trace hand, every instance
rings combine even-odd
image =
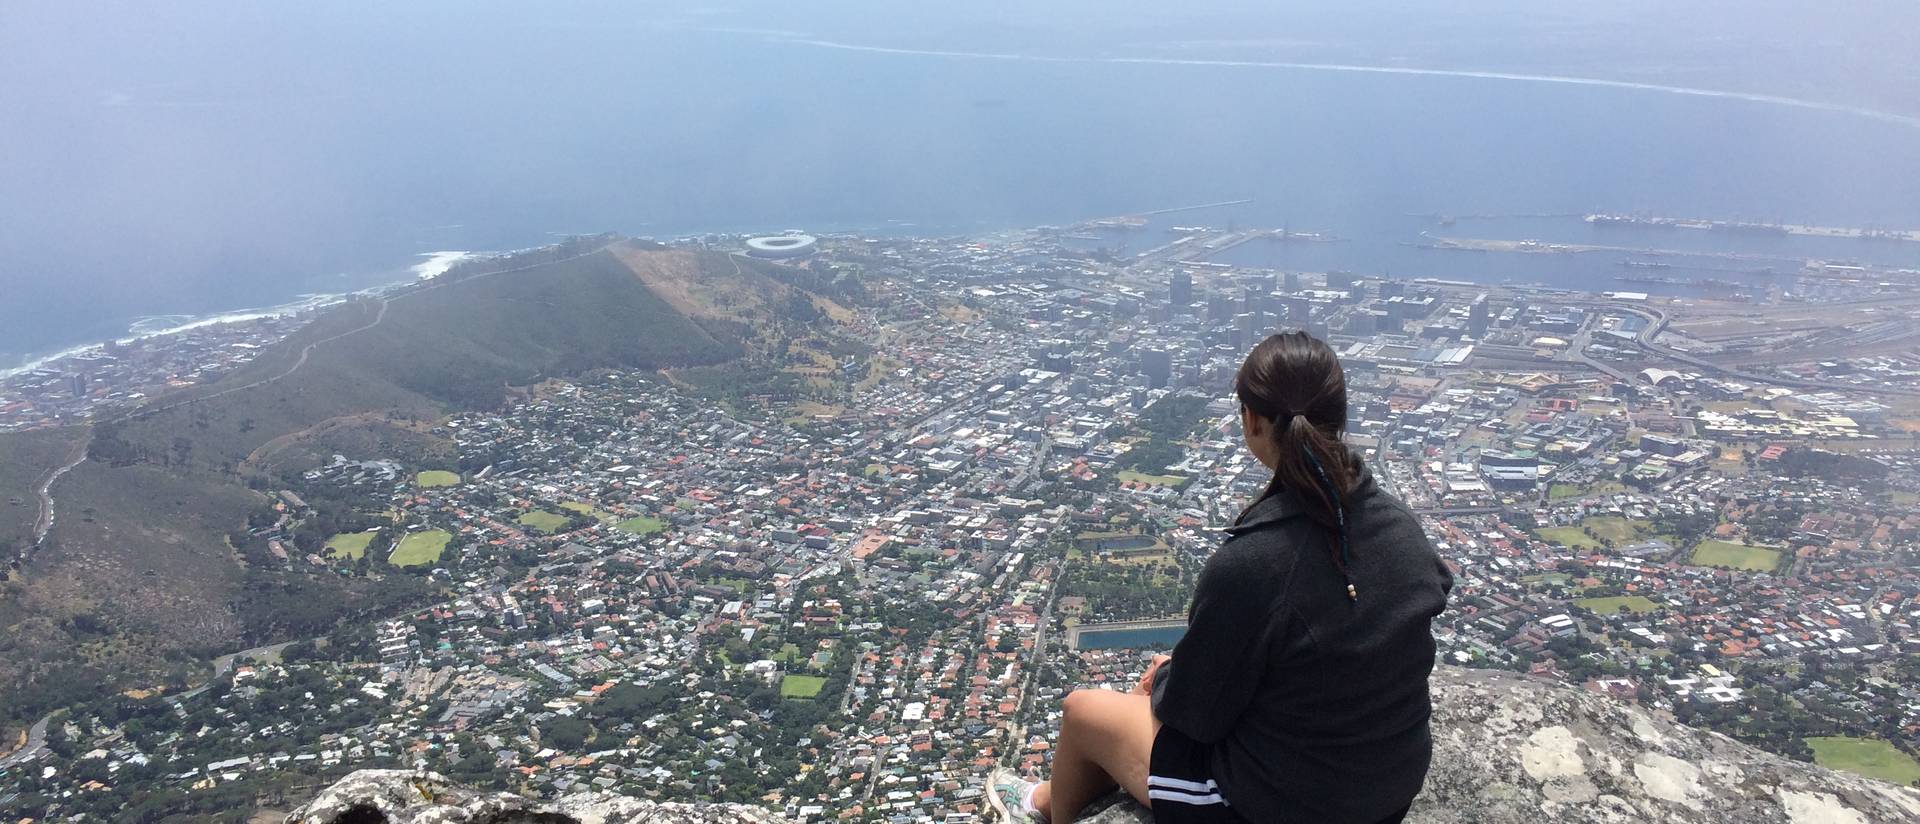
[[[1141,677],[1133,692],[1134,694],[1151,695],[1155,677],[1161,668],[1172,659],[1170,655],[1160,654],[1154,656],[1147,670]]]

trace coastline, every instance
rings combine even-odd
[[[342,292],[301,294],[286,302],[262,306],[234,308],[198,314],[184,313],[141,315],[119,322],[103,321],[119,329],[79,342],[53,344],[21,352],[0,351],[0,383],[67,358],[101,349],[109,341],[125,343],[140,339],[170,335],[206,326],[286,316],[321,308],[358,296],[377,295],[393,288],[436,278],[463,261],[499,255],[508,255],[542,246],[565,237],[595,232],[545,232],[552,240],[527,246],[489,250],[443,250],[415,253],[413,262],[385,270],[389,275],[371,286]],[[869,222],[828,226],[818,231],[839,231],[899,234],[923,227],[901,221],[886,221],[876,225]],[[693,237],[711,234],[752,234],[779,230],[762,226],[714,228],[658,234],[662,237]],[[941,227],[943,231],[977,231],[981,228]]]
[[[437,277],[461,262],[491,255],[496,253],[448,250],[418,254],[422,260],[400,270],[411,275],[366,288],[346,292],[301,294],[286,302],[269,306],[240,308],[199,315],[173,314],[140,316],[128,322],[123,333],[100,340],[68,346],[51,351],[28,353],[16,356],[18,362],[11,365],[0,359],[0,382],[62,360],[102,349],[110,341],[124,344],[143,339],[169,336],[209,326],[296,315],[325,308],[358,296],[377,295],[389,289]]]

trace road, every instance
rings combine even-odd
[[[1038,616],[1033,658],[1030,667],[1024,676],[1020,694],[1020,703],[1015,716],[1019,720],[1009,725],[1009,737],[1003,762],[1007,766],[1011,767],[1015,764],[1027,737],[1027,719],[1032,717],[1034,700],[1033,690],[1037,679],[1045,664],[1047,652],[1047,631],[1059,586],[1059,577],[1057,576],[1048,591],[1048,599]]]
[[[232,670],[238,659],[268,654],[275,654],[295,642],[289,641],[256,647],[216,657],[213,675],[206,684],[163,698],[168,702],[176,705],[202,694]],[[54,716],[63,710],[58,710],[41,718],[30,728],[28,742],[19,750],[5,757],[0,757],[0,770],[31,762],[48,752],[45,743],[45,734]]]
[[[52,487],[64,475],[85,461],[91,441],[91,427],[89,426],[86,434],[75,446],[67,461],[49,474],[36,490],[39,501],[40,511],[35,524],[33,547],[38,547],[44,540],[53,525],[55,518],[55,503],[52,493]]]
[[[132,410],[117,420],[137,420],[205,401],[269,385],[294,375],[309,362],[312,353],[317,347],[376,328],[387,318],[392,301],[453,283],[465,283],[500,275],[524,271],[578,259],[602,252],[614,244],[607,244],[593,250],[565,258],[485,273],[453,281],[437,282],[406,292],[378,298],[378,307],[375,317],[368,323],[304,345],[295,362],[281,373],[209,394]],[[34,546],[42,545],[53,524],[55,507],[52,491],[54,483],[62,476],[85,461],[92,436],[91,426],[86,437],[76,449],[71,460],[51,474],[38,489],[41,512],[36,522]]]
[[[385,320],[391,302],[390,298],[381,298],[375,318],[367,324],[307,344],[303,346],[295,363],[282,373],[241,385],[221,390],[207,395],[184,399],[167,404],[135,410],[126,416],[124,420],[135,420],[166,412],[171,410],[272,384],[295,374],[308,362],[312,352],[318,346],[375,328]]]
[[[46,745],[46,733],[53,716],[51,714],[40,719],[30,728],[26,744],[15,752],[0,758],[0,770],[4,770],[28,763],[48,752]]]
[[[235,660],[269,654],[276,654],[294,642],[290,641],[250,648],[246,650],[217,657],[214,661],[214,673],[207,683],[202,685],[166,698],[169,703],[178,704],[202,694],[234,668]]]
[[[314,350],[319,346],[370,330],[385,322],[392,301],[410,294],[416,294],[445,284],[435,283],[416,290],[389,297],[381,297],[375,317],[364,325],[306,344],[293,364],[279,374],[213,393],[132,411],[119,420],[135,420],[200,402],[268,385],[292,376],[305,366]],[[56,503],[51,490],[60,478],[86,460],[93,433],[89,426],[88,434],[74,449],[68,461],[51,473],[39,486],[40,514],[36,521],[34,546],[42,544],[54,523]],[[166,698],[176,704],[204,693],[212,684],[231,670],[237,658],[277,652],[293,642],[283,642],[249,649],[215,658],[215,674],[206,684]],[[30,730],[28,743],[17,752],[0,759],[0,769],[32,761],[45,753],[44,739],[46,727],[54,716],[50,714],[36,722]],[[566,262],[602,252],[613,244],[607,244],[592,251],[560,259],[486,273],[450,282],[461,283]]]
[[[564,258],[484,273],[449,281],[436,280],[417,288],[378,298],[378,308],[375,318],[367,324],[304,345],[295,363],[282,373],[203,396],[188,398],[154,407],[144,407],[128,414],[125,419],[136,419],[146,417],[189,405],[268,385],[292,376],[307,364],[312,353],[317,347],[376,328],[385,321],[392,302],[448,285],[469,283],[487,278],[563,263],[600,253],[614,244],[610,243],[593,250]]]
[[[1029,481],[1037,477],[1042,471],[1051,449],[1051,437],[1044,434],[1036,447],[1034,455],[1026,467],[1022,468],[1014,478],[1007,486],[1008,492],[1016,492],[1022,490]]]

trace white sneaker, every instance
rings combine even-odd
[[[1046,824],[1047,817],[1027,807],[1027,802],[1038,783],[1022,779],[1006,768],[996,768],[988,777],[986,789],[989,802],[1003,824]]]

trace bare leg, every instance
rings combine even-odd
[[[1153,739],[1161,724],[1152,714],[1149,698],[1142,694],[1093,689],[1073,691],[1063,702],[1064,717],[1052,764],[1052,780],[1042,783],[1035,792],[1034,803],[1055,824],[1068,824],[1092,801],[1120,786],[1141,803],[1150,806],[1145,788]]]

